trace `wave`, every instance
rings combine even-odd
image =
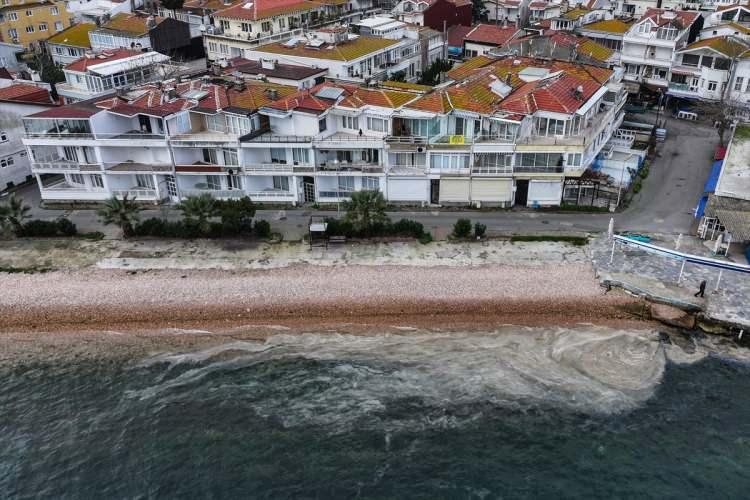
[[[678,345],[661,342],[658,332],[618,330],[592,326],[572,328],[540,328],[507,326],[492,332],[386,334],[367,336],[332,334],[277,334],[262,342],[235,341],[195,352],[158,355],[139,364],[138,369],[156,370],[154,385],[129,393],[130,398],[156,399],[159,405],[195,396],[195,392],[205,391],[211,397],[247,398],[255,414],[281,422],[283,426],[316,425],[329,426],[342,431],[353,425],[375,425],[386,421],[390,424],[430,428],[463,425],[476,419],[479,414],[457,412],[452,409],[488,405],[518,409],[553,406],[591,414],[609,414],[633,410],[650,398],[661,380],[668,360],[693,363],[707,354],[699,349],[688,352]],[[412,417],[379,418],[401,408],[418,407]]]

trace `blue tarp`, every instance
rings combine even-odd
[[[704,189],[704,193],[711,193],[715,192],[716,188],[723,164],[723,160],[717,160],[713,162],[713,163],[711,172],[705,184]]]
[[[699,201],[697,208],[696,206],[695,214],[695,218],[699,218],[703,217],[706,205],[707,205],[708,200],[708,196],[704,195]]]

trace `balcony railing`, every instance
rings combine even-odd
[[[474,175],[509,175],[513,173],[513,168],[509,166],[505,167],[483,166],[476,165],[472,167],[471,172]]]
[[[564,173],[564,166],[516,166],[512,169],[514,173]]]
[[[293,172],[294,165],[290,164],[280,163],[262,163],[256,164],[245,165],[241,167],[244,172],[262,172],[285,173],[289,173]]]
[[[154,200],[158,199],[158,192],[154,189],[147,189],[133,188],[135,189],[119,190],[112,190],[112,196],[116,198],[124,198],[126,195],[129,199],[142,200]]]
[[[42,138],[65,139],[93,139],[95,134],[91,133],[83,133],[61,132],[25,132],[25,138]]]
[[[417,145],[427,144],[427,137],[417,136],[385,136],[385,142],[389,144],[419,144]]]
[[[511,143],[515,142],[516,138],[515,136],[495,135],[482,135],[475,138],[475,142],[480,143]]]
[[[33,162],[31,165],[32,171],[61,171],[59,172],[71,171],[75,172],[82,171],[100,171],[102,168],[101,164],[90,164],[67,161],[51,161],[47,162]]]
[[[697,92],[698,88],[686,83],[681,83],[669,82],[668,87],[670,90],[674,90],[684,92]]]
[[[240,142],[248,142],[291,143],[309,143],[314,140],[314,136],[275,135],[269,132],[265,132],[258,135],[249,134],[240,138]]]
[[[25,132],[25,138],[39,138],[62,139],[78,140],[83,139],[110,140],[120,140],[129,141],[136,140],[140,141],[145,140],[163,140],[167,137],[164,135],[134,132],[114,133],[100,133],[54,132]]]
[[[269,190],[267,191],[250,191],[245,194],[253,200],[276,199],[294,198],[294,194],[288,191],[274,190]]]
[[[339,172],[359,172],[382,173],[384,166],[374,163],[355,162],[345,163],[343,162],[338,164],[325,162],[318,165],[316,169],[317,171],[334,173]]]
[[[200,189],[182,189],[180,193],[184,196],[199,196],[204,194],[208,194],[216,198],[241,198],[248,195],[244,191],[240,189],[234,190],[222,190]]]
[[[334,201],[340,199],[351,199],[352,191],[321,191],[318,193],[318,197],[321,201],[326,200],[330,200]]]

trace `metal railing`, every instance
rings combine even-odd
[[[276,135],[266,132],[255,136],[249,134],[240,138],[240,142],[260,142],[283,143],[305,143],[312,142],[315,138],[312,136],[304,136]]]
[[[296,166],[291,164],[279,163],[262,163],[260,164],[256,164],[244,165],[241,167],[244,172],[260,172],[264,171],[277,172],[293,172],[293,170]]]
[[[200,189],[181,189],[181,194],[185,196],[199,196],[204,194],[208,194],[216,198],[240,198],[248,195],[244,191],[240,189],[234,190],[222,190]]]
[[[474,138],[474,142],[479,143],[513,143],[517,140],[515,136],[507,137],[509,136],[493,135],[481,135]]]
[[[96,164],[82,164],[77,162],[63,161],[50,161],[48,162],[33,162],[31,165],[32,170],[45,170],[68,171],[79,171],[83,165],[97,167],[92,170],[100,170],[102,165]]]
[[[472,174],[481,175],[513,174],[513,167],[501,167],[479,166],[472,166],[471,172]]]
[[[294,196],[292,192],[286,191],[251,191],[246,193],[251,199],[272,198],[290,198]]]
[[[391,144],[420,144],[418,145],[427,144],[427,137],[417,136],[385,136],[385,142]]]
[[[318,194],[318,198],[322,200],[325,199],[347,199],[351,198],[352,192],[350,191],[320,191]]]
[[[116,198],[122,198],[126,196],[131,199],[141,200],[146,199],[150,200],[157,199],[158,195],[155,189],[128,189],[126,190],[112,190],[112,196]]]
[[[48,138],[71,139],[94,139],[94,133],[88,133],[48,132],[25,132],[25,138]]]
[[[383,137],[376,136],[356,135],[334,135],[336,134],[327,137],[319,138],[314,139],[314,142],[373,142],[382,141]]]
[[[516,166],[513,168],[513,172],[518,173],[564,173],[564,166]]]

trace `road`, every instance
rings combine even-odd
[[[636,195],[627,209],[618,214],[558,213],[521,209],[502,211],[458,211],[454,210],[412,211],[406,210],[387,214],[393,219],[407,218],[419,221],[438,238],[448,235],[457,218],[465,218],[487,225],[489,234],[513,234],[568,231],[573,232],[601,232],[607,230],[610,218],[614,217],[616,229],[657,233],[688,233],[694,223],[693,211],[702,193],[702,189],[711,169],[712,159],[718,140],[715,130],[704,125],[668,118],[667,122],[668,138],[659,148],[657,157],[650,168],[650,174],[641,192]],[[102,228],[94,210],[47,210],[40,207],[38,189],[34,185],[19,189],[19,194],[33,207],[32,214],[34,218],[52,219],[62,216],[68,217],[83,231],[101,230],[107,234],[118,234],[114,228]],[[308,209],[258,210],[257,217],[270,221],[274,230],[282,232],[287,239],[298,239],[303,235],[311,215],[333,216],[335,211],[319,211]],[[179,213],[172,209],[165,207],[147,211],[142,212],[142,218],[155,217],[179,218]],[[653,122],[653,115],[643,115],[642,121]]]

